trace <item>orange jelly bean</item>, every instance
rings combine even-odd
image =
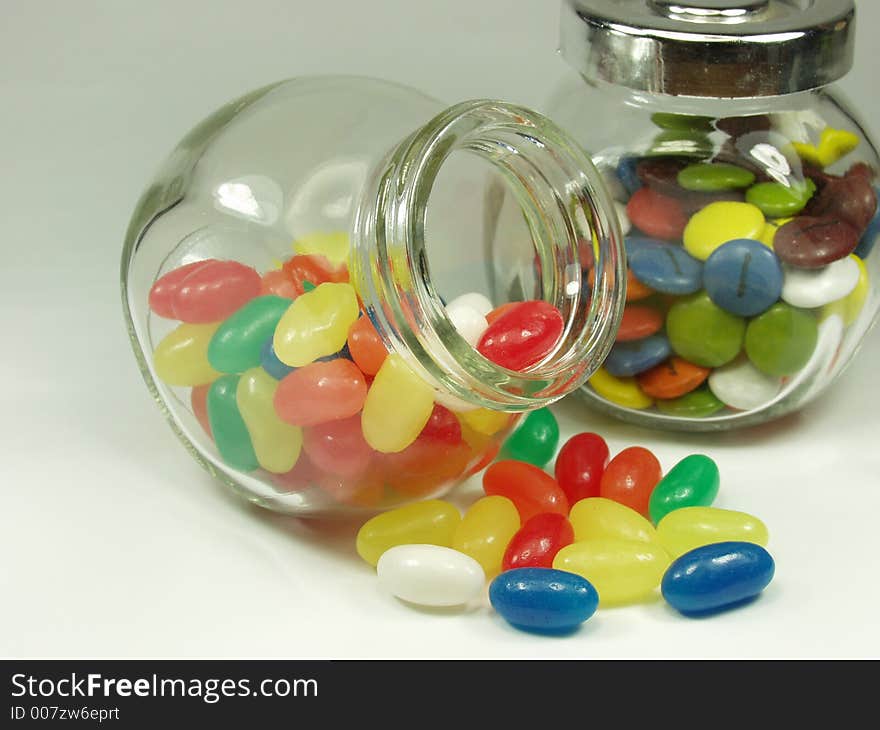
[[[680,397],[694,390],[704,382],[712,371],[711,368],[701,367],[679,357],[673,357],[668,360],[636,376],[639,387],[647,395],[657,399],[671,399]]]
[[[207,411],[207,396],[212,384],[203,384],[192,388],[191,395],[191,406],[194,414],[199,423],[208,436],[213,438]]]
[[[347,340],[350,353],[355,363],[365,375],[374,375],[378,372],[388,353],[382,340],[368,316],[362,314],[352,325],[349,331]]]
[[[662,328],[664,319],[662,313],[652,307],[635,305],[624,307],[622,319],[616,337],[616,341],[620,342],[638,340],[655,334]]]
[[[516,306],[518,302],[508,302],[497,307],[488,313],[485,318],[488,324],[492,324],[499,318],[508,312]]]
[[[318,254],[300,254],[292,257],[282,265],[282,270],[291,281],[297,296],[306,292],[306,281],[316,288],[319,284],[330,282],[335,283],[347,283],[349,279],[349,273],[345,265],[335,266],[325,256]]]
[[[483,487],[486,495],[499,495],[509,498],[517,508],[524,523],[536,514],[549,513],[568,514],[569,505],[565,493],[553,478],[537,467],[525,462],[510,460],[504,460],[492,464],[483,474]]]
[[[290,299],[294,299],[298,294],[293,282],[282,269],[279,269],[267,271],[263,276],[261,282],[261,295],[271,295],[278,296]]]
[[[600,484],[599,495],[625,505],[645,516],[649,515],[649,501],[651,493],[662,476],[661,464],[649,449],[637,446],[625,449],[619,453],[610,461],[603,474]]]
[[[344,419],[357,414],[361,411],[367,394],[367,386],[363,375],[356,365],[348,359],[339,357],[328,361],[317,361],[292,371],[279,382],[274,397],[275,412],[282,420],[293,425],[310,426],[329,421]]]

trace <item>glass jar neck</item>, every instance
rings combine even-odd
[[[438,388],[473,405],[519,412],[548,404],[581,386],[603,361],[613,343],[626,296],[623,239],[613,203],[597,170],[577,144],[550,121],[529,109],[494,101],[476,100],[452,106],[404,140],[373,170],[364,188],[354,223],[351,269],[365,309],[388,348],[403,355],[413,368]],[[426,241],[426,222],[437,179],[452,154],[464,151],[485,161],[518,206],[531,240],[538,296],[559,308],[565,323],[564,333],[550,354],[522,372],[513,372],[482,357],[456,330],[430,275],[430,246]],[[486,195],[484,204],[491,207],[492,195]]]

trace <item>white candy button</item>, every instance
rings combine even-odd
[[[773,399],[780,390],[781,380],[759,371],[747,358],[741,358],[715,369],[709,377],[708,386],[716,397],[731,408],[742,410],[751,410],[764,405]]]
[[[803,269],[784,265],[784,277],[781,298],[793,306],[805,308],[815,308],[843,298],[852,292],[858,282],[860,273],[859,267],[855,260],[848,256],[819,269]]]

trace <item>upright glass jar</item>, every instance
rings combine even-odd
[[[612,201],[596,168],[575,142],[538,113],[497,101],[468,101],[448,108],[412,89],[363,77],[298,78],[259,89],[221,108],[184,137],[139,201],[127,234],[122,260],[123,304],[135,353],[150,391],[193,456],[212,473],[253,502],[284,512],[325,515],[360,509],[373,510],[441,493],[489,461],[522,412],[546,405],[581,386],[610,350],[623,305],[624,263],[622,240]],[[486,261],[485,233],[496,211],[487,176],[501,185],[518,207],[517,225]],[[520,365],[490,358],[484,345],[491,319],[501,347],[521,347],[507,335],[530,342],[553,324],[557,333]],[[504,312],[523,313],[523,307],[496,308],[517,301],[529,301],[527,319],[512,321]],[[588,285],[581,259],[586,255],[597,273]]]
[[[880,254],[872,251],[880,230],[877,213],[877,152],[853,108],[830,85],[852,66],[855,8],[850,0],[563,0],[560,53],[573,70],[552,95],[547,114],[579,140],[601,170],[617,201],[629,264],[627,304],[616,343],[604,365],[581,392],[590,405],[634,423],[687,430],[723,429],[766,421],[805,405],[841,374],[878,315]]]

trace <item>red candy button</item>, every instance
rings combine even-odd
[[[664,319],[662,313],[651,307],[634,305],[625,307],[619,328],[616,337],[616,341],[621,342],[642,339],[656,333],[662,328]]]
[[[674,198],[660,193],[648,187],[642,187],[634,193],[627,204],[627,214],[634,225],[647,235],[666,240],[680,239],[687,223],[687,218],[679,201]]]

